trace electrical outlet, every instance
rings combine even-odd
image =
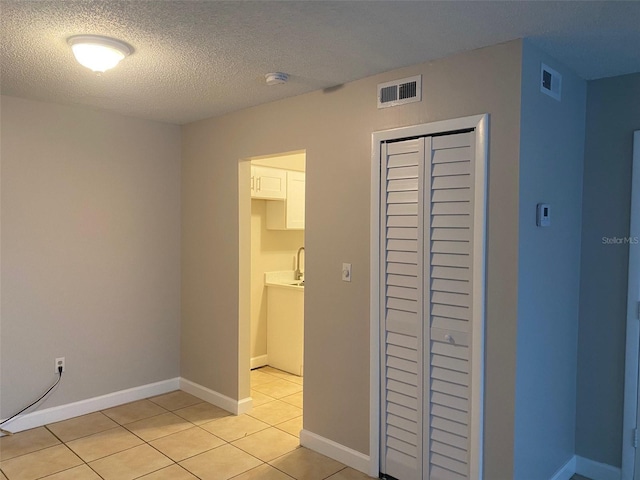
[[[55,359],[55,373],[57,374],[59,371],[59,367],[63,367],[62,368],[63,373],[65,370],[65,357],[60,357]]]

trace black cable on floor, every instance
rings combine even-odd
[[[27,410],[38,403],[42,400],[58,385],[61,380],[62,376],[62,367],[58,367],[59,376],[56,382],[40,397],[35,401],[18,412],[10,417],[1,422],[0,423],[0,432],[10,435],[13,433],[2,429],[1,427]]]

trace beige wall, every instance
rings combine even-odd
[[[1,417],[7,417],[36,399],[55,378],[54,357],[66,356],[66,372],[60,385],[41,407],[51,407],[179,376],[180,288],[180,127],[106,113],[3,96],[1,100],[1,380]]]
[[[251,348],[250,352],[252,358],[268,354],[266,341],[267,329],[267,290],[264,284],[264,272],[275,271],[294,270],[294,260],[298,248],[304,245],[304,231],[298,230],[283,231],[275,230],[267,230],[266,225],[266,208],[267,200],[261,200],[253,199],[251,203]]]
[[[238,160],[285,151],[306,150],[306,196],[305,383],[305,429],[363,453],[369,451],[369,242],[371,135],[373,131],[489,112],[490,116],[490,175],[489,179],[487,345],[485,449],[485,478],[511,478],[513,471],[515,349],[517,308],[518,248],[518,180],[521,44],[520,40],[394,71],[323,91],[319,91],[183,126],[182,213],[182,374],[186,378],[236,399],[247,395],[247,384],[238,377],[240,331],[238,321]],[[376,107],[376,84],[416,74],[423,74],[423,102],[378,111]],[[341,282],[341,262],[353,263],[353,282]]]
[[[266,158],[256,159],[252,159],[251,163],[255,165],[269,166],[284,169],[304,172],[305,170],[306,156],[304,152],[297,152],[295,153],[290,153]]]

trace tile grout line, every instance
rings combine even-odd
[[[72,449],[68,446],[66,442],[63,442],[61,438],[48,428],[48,425],[44,425],[44,428],[59,441],[61,445],[63,445],[77,457],[82,463],[82,464],[74,466],[67,469],[64,469],[58,472],[54,472],[46,476],[49,476],[63,472],[80,466],[85,465],[93,471],[103,480],[105,479],[96,472]],[[45,476],[38,478],[47,478]],[[79,438],[84,438],[83,436]],[[12,480],[8,478],[7,475],[8,480]],[[118,427],[113,427],[116,428]]]
[[[177,465],[178,466],[197,478],[200,478],[192,472],[184,467],[179,463],[207,452],[209,452],[225,445],[229,445],[240,450],[258,460],[262,463],[254,468],[257,468],[265,464],[269,464],[266,462],[252,454],[236,446],[231,442],[229,442],[204,429],[199,425],[194,424],[185,419],[183,419],[192,425],[193,426],[188,429],[195,427],[200,429],[201,430],[210,434],[224,442],[223,444],[218,446],[211,449],[209,449],[186,458],[179,461],[175,461],[159,450],[153,445],[149,442],[153,441],[173,435],[181,432],[175,432],[172,434],[165,435],[157,438],[150,441],[147,441],[137,435],[132,431],[128,429],[125,425],[121,424],[118,425],[124,428],[135,436],[139,438],[143,443],[148,445],[152,448],[157,451],[172,462],[172,465],[166,466],[152,472],[148,472],[139,477],[135,477],[137,478],[141,478],[145,476],[168,467],[173,465]],[[100,458],[107,458],[110,456],[112,456],[123,452],[140,446],[141,445],[137,445],[137,446],[126,449],[119,452],[116,452],[112,454],[102,457]],[[264,429],[263,429],[258,432],[254,432],[254,433],[258,433],[265,430],[269,428],[278,428],[274,425],[268,424],[266,425],[270,425]],[[220,418],[216,419],[215,419],[210,422],[206,422],[205,424],[210,423],[212,423],[218,420],[220,420]],[[292,452],[286,452],[286,453],[275,458],[278,458],[279,458],[284,455],[285,455]],[[244,435],[246,436],[239,439],[233,440],[236,441],[251,435]],[[241,472],[241,473],[237,475],[237,476],[241,475],[247,472]],[[92,467],[85,462],[90,468]],[[154,416],[150,417],[147,418],[153,418]],[[287,432],[283,432],[287,434],[289,433]],[[299,445],[296,449],[300,447]],[[205,402],[200,402],[203,403],[207,403]],[[223,418],[227,418],[225,417],[220,417]],[[135,422],[131,422],[129,423],[133,423]],[[272,459],[271,461],[276,459]],[[169,411],[172,413],[174,412]],[[140,419],[143,420],[145,419]]]
[[[187,408],[206,403],[208,402],[201,401],[188,405],[173,409],[167,408],[151,399],[159,396],[143,399],[152,403],[156,406],[164,410],[163,412],[126,423],[122,423],[118,421],[106,414],[106,410],[102,410],[86,414],[98,413],[113,422],[115,424],[106,429],[89,434],[83,434],[78,437],[65,442],[48,427],[54,424],[42,425],[45,429],[58,443],[23,454],[12,457],[12,459],[39,452],[45,449],[62,445],[80,461],[81,463],[72,467],[66,468],[57,472],[48,473],[46,477],[38,477],[44,479],[48,476],[55,475],[59,473],[86,465],[98,478],[105,479],[94,468],[69,446],[69,443],[120,428],[141,441],[142,444],[130,447],[90,461],[93,462],[113,456],[144,445],[147,445],[169,461],[169,465],[147,472],[137,478],[141,478],[167,468],[175,466],[188,473],[195,478],[201,478],[186,468],[179,463],[202,454],[206,453],[226,445],[232,446],[260,462],[260,464],[253,468],[232,477],[235,478],[244,474],[254,469],[267,465],[287,476],[287,478],[295,478],[270,463],[296,451],[302,447],[299,443],[299,437],[278,427],[285,423],[296,419],[302,417],[302,408],[284,401],[283,398],[299,394],[303,391],[303,385],[271,374],[267,372],[262,372],[266,375],[270,375],[273,379],[268,382],[264,382],[264,384],[270,383],[278,380],[282,380],[301,389],[300,391],[289,394],[279,398],[258,391],[255,391],[273,400],[267,401],[263,405],[277,401],[285,405],[293,407],[300,410],[300,415],[275,423],[265,421],[247,414],[246,416],[265,424],[265,428],[259,430],[250,434],[245,433],[243,437],[228,441],[203,428],[204,426],[228,417],[228,415],[210,420],[200,424],[197,424],[181,416],[175,412],[181,409]],[[177,462],[154,446],[151,442],[195,428],[212,436],[222,442],[222,444],[187,457]],[[246,438],[264,431],[271,428],[297,439],[297,444],[294,449],[277,456],[269,461],[264,461],[253,454],[233,444],[233,442]],[[171,413],[182,420],[188,425],[185,429],[158,437],[147,441],[133,431],[127,426],[137,422],[153,418],[166,414]],[[5,475],[4,469],[0,469],[1,472]],[[85,415],[81,416],[72,418],[79,418]],[[119,406],[111,408],[118,408]]]

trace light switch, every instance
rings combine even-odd
[[[347,282],[351,282],[351,273],[352,265],[349,263],[343,263],[342,266],[342,280]]]

